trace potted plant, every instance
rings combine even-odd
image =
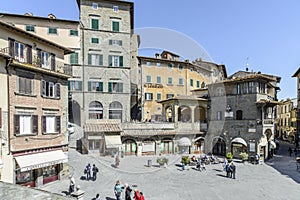
[[[245,152],[243,152],[239,154],[241,159],[243,163],[248,160],[248,154]]]
[[[226,157],[229,163],[231,160],[232,162],[233,156],[231,152],[227,152]]]

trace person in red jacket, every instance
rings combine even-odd
[[[145,200],[143,193],[144,192],[140,192],[140,200]]]
[[[134,191],[134,200],[141,200],[141,196],[139,191],[136,189]]]

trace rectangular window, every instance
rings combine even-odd
[[[34,93],[34,80],[29,78],[21,77],[17,77],[17,92],[21,94],[28,94],[33,95]]]
[[[50,69],[50,53],[42,51],[41,54],[41,64],[42,68]]]
[[[73,29],[75,30],[70,30],[70,36],[78,36],[78,30],[77,30]]]
[[[99,41],[99,38],[91,38],[91,43],[97,43],[98,45]]]
[[[172,77],[168,77],[168,84],[171,85],[172,83]]]
[[[97,54],[88,54],[88,64],[90,65],[99,66],[103,66],[103,55]]]
[[[183,85],[183,78],[179,78],[178,80],[178,84],[181,85]]]
[[[68,87],[69,91],[82,91],[82,81],[68,81]]]
[[[57,34],[57,28],[53,27],[49,27],[48,30],[48,34]]]
[[[119,22],[115,21],[113,21],[112,24],[112,31],[117,32],[119,32]]]
[[[118,67],[123,67],[123,56],[109,55],[109,66]]]
[[[119,8],[119,7],[115,5],[114,7],[113,5],[113,10],[114,12],[118,12]]]
[[[38,130],[38,116],[36,115],[14,115],[14,131],[15,135],[24,135],[33,134],[37,134]]]
[[[151,76],[147,75],[146,77],[146,81],[147,83],[151,83]]]
[[[123,92],[123,83],[109,82],[108,85],[108,92],[116,93],[120,93]]]
[[[239,84],[237,84],[237,94],[241,94],[241,85]]]
[[[179,70],[183,70],[183,66],[181,65],[179,65],[178,68]]]
[[[94,10],[98,10],[98,3],[92,3],[92,7]]]
[[[14,58],[20,62],[24,62],[25,60],[25,45],[21,43],[17,42],[15,42],[14,45]]]
[[[154,100],[153,99],[153,94],[151,93],[145,93],[145,100],[150,101]]]
[[[103,92],[103,82],[91,81],[89,81],[88,84],[88,91],[98,91]]]
[[[33,25],[26,25],[26,31],[31,32],[35,32],[35,26]]]
[[[123,46],[122,45],[122,40],[109,40],[109,45]]]
[[[99,30],[99,21],[100,20],[93,18],[91,20],[91,28],[95,30]]]
[[[71,54],[70,55],[70,64],[78,64],[79,63],[78,60],[78,55],[80,55],[76,52]]]
[[[200,81],[196,81],[196,87],[199,88],[200,88]]]
[[[170,99],[174,97],[174,94],[166,94],[166,99]]]
[[[157,93],[156,96],[156,100],[159,101],[162,99],[162,94],[161,93]]]
[[[42,130],[43,134],[61,133],[60,132],[61,128],[59,127],[61,127],[60,116],[42,116]]]
[[[161,84],[162,83],[161,78],[161,76],[157,76],[156,78],[156,82],[157,84]]]
[[[193,87],[193,79],[190,79],[190,86]]]
[[[58,83],[50,82],[43,80],[41,82],[41,96],[43,97],[56,98],[60,98],[60,84]]]

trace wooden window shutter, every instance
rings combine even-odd
[[[60,83],[56,83],[55,86],[55,96],[56,98],[60,98]]]
[[[112,66],[112,57],[113,56],[109,55],[109,66]]]
[[[14,133],[16,134],[20,134],[20,116],[18,115],[14,115]]]
[[[37,53],[36,64],[35,62],[36,65],[41,67],[42,63],[41,58],[41,49],[38,48],[36,49]]]
[[[119,92],[123,92],[123,83],[119,83]]]
[[[92,91],[91,82],[89,80],[88,85],[88,91]]]
[[[109,45],[112,45],[112,40],[109,40]]]
[[[46,116],[42,116],[42,133],[46,133]]]
[[[119,66],[122,67],[123,67],[123,56],[119,56]]]
[[[103,82],[99,82],[99,91],[103,92]]]
[[[41,82],[41,95],[42,97],[46,96],[46,82],[47,81],[43,80]]]
[[[14,44],[15,40],[10,38],[9,39],[9,55],[14,58]]]
[[[27,63],[32,64],[32,46],[28,45],[27,46]]]
[[[56,125],[55,129],[56,127],[56,132],[60,133],[61,131],[61,121],[60,116],[56,116]]]
[[[91,65],[92,63],[92,55],[90,54],[88,54],[88,64]]]
[[[99,66],[103,66],[103,55],[99,55]]]
[[[112,83],[110,81],[108,84],[108,92],[112,92]]]
[[[55,54],[51,54],[51,70],[56,70],[56,63]]]
[[[32,118],[32,133],[33,133],[37,134],[38,132],[38,115],[33,115]]]

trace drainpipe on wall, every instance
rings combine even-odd
[[[5,61],[7,61],[5,69],[6,69],[7,77],[7,95],[8,101],[7,99],[8,105],[8,126],[7,130],[8,134],[8,139],[7,143],[8,147],[8,151],[7,155],[10,155],[10,148],[11,150],[10,143],[10,132],[11,134],[10,127],[11,122],[10,118],[11,114],[10,116],[10,102],[9,87],[10,83],[9,81],[9,77],[10,73],[8,67],[9,67],[12,60],[10,57],[8,60]],[[1,156],[2,154],[2,145],[1,147]]]

